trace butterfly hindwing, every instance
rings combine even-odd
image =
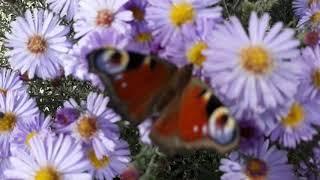
[[[178,150],[185,149],[211,149],[223,153],[231,150],[238,144],[238,130],[236,126],[235,121],[217,97],[213,95],[212,91],[196,78],[193,78],[182,91],[180,96],[176,96],[174,100],[170,103],[159,118],[155,123],[152,129],[151,136],[152,140],[166,151],[170,153],[174,153]]]
[[[159,104],[163,96],[168,96],[167,90],[169,86],[170,82],[172,82],[178,72],[176,67],[162,60],[157,59],[157,58],[136,53],[123,51],[110,48],[102,48],[104,49],[99,49],[91,53],[88,57],[90,71],[98,75],[105,85],[107,90],[111,96],[114,107],[118,113],[128,120],[129,120],[136,124],[142,121],[154,111],[156,111],[158,102]],[[165,97],[168,99],[172,97]]]

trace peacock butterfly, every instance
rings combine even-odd
[[[179,69],[172,64],[164,60],[154,56],[148,56],[133,52],[129,52],[108,47],[94,50],[87,57],[90,72],[95,73],[105,85],[111,99],[111,106],[124,118],[137,125],[150,116],[156,116],[157,119],[153,125],[150,135],[152,141],[165,151],[169,153],[174,153],[178,150],[193,149],[212,149],[221,153],[227,152],[237,146],[239,139],[239,130],[236,122],[230,114],[229,111],[213,93],[213,92],[207,85],[197,78],[192,77],[192,64]]]

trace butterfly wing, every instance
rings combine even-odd
[[[98,75],[103,82],[107,86],[107,90],[113,103],[113,108],[126,119],[136,124],[140,123],[142,121],[148,116],[155,112],[159,111],[160,106],[163,107],[175,94],[169,87],[171,86],[177,77],[178,73],[177,68],[163,60],[158,59],[154,57],[144,55],[132,52],[123,51],[110,48],[102,48],[104,49],[99,49],[89,54],[88,58],[90,71]]]
[[[239,139],[239,134],[235,120],[230,115],[228,110],[223,105],[217,97],[213,95],[212,91],[196,78],[193,78],[182,92],[180,96],[176,96],[174,100],[169,104],[154,125],[151,132],[151,138],[155,144],[157,144],[169,153],[174,153],[178,150],[187,149],[212,149],[221,153],[229,151],[237,146]]]

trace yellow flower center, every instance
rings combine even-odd
[[[202,54],[203,50],[207,49],[207,44],[203,42],[196,42],[191,48],[187,50],[187,58],[189,62],[196,65],[201,66],[202,64],[206,59],[206,57]]]
[[[149,32],[145,32],[138,34],[135,36],[135,40],[140,43],[144,43],[148,42],[152,40],[152,34]]]
[[[319,89],[320,89],[320,69],[318,69],[314,71],[311,76],[312,82],[315,87]]]
[[[43,37],[39,35],[35,35],[35,36],[30,37],[27,43],[27,47],[29,51],[35,54],[40,54],[45,52],[48,46],[47,42]]]
[[[78,131],[81,136],[85,138],[88,138],[95,134],[96,130],[97,132],[97,127],[96,120],[95,118],[87,117],[89,116],[85,116],[81,118],[78,123],[77,126]]]
[[[7,94],[7,90],[3,88],[0,88],[0,94],[6,95]]]
[[[31,139],[37,135],[37,133],[33,131],[34,132],[30,132],[26,137],[25,142],[26,145],[31,145],[29,144]]]
[[[319,11],[315,13],[311,16],[311,18],[310,19],[313,24],[319,24],[320,22],[320,11]]]
[[[108,166],[110,162],[109,157],[105,156],[104,155],[102,159],[98,159],[96,156],[95,152],[92,150],[91,149],[88,153],[88,156],[89,160],[93,167],[96,167],[94,168],[99,169],[104,168]]]
[[[15,114],[14,114],[10,112],[6,113],[1,113],[0,111],[0,133],[3,132],[1,133],[5,132],[9,132],[13,130],[15,126],[16,122],[16,118]]]
[[[263,161],[259,159],[251,159],[250,161],[249,159],[246,165],[246,170],[245,172],[248,178],[248,180],[267,180],[266,177],[268,169],[266,163]]]
[[[282,123],[284,126],[291,127],[296,127],[304,120],[305,114],[303,107],[298,103],[293,103],[289,112],[286,117],[283,117],[282,119]]]
[[[267,51],[263,48],[258,46],[251,46],[247,48],[245,48],[243,49],[240,54],[241,58],[241,62],[242,66],[245,70],[254,74],[264,74],[268,72],[272,67],[273,63],[271,58]]]
[[[104,25],[110,26],[112,23],[114,19],[113,13],[108,10],[102,10],[98,11],[96,19],[96,25],[101,26],[106,26]]]
[[[134,6],[133,6],[129,8],[132,13],[135,20],[140,21],[140,22],[144,20],[145,14],[143,10],[138,7]]]
[[[60,180],[60,177],[58,172],[54,169],[50,167],[45,167],[47,168],[43,168],[36,172],[35,179],[36,180]]]
[[[185,2],[181,2],[183,3],[176,4],[172,6],[170,13],[170,19],[173,24],[178,27],[181,26],[186,23],[193,20],[195,15],[195,11],[193,8],[192,4]]]

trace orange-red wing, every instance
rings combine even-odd
[[[100,79],[104,82],[106,89],[111,97],[114,109],[126,119],[131,121],[136,124],[140,123],[142,121],[148,116],[149,116],[156,107],[158,101],[164,94],[168,86],[177,72],[176,68],[172,65],[164,61],[140,54],[107,48],[103,48],[91,53],[88,57],[90,71],[98,75]]]
[[[154,62],[155,64],[151,66],[150,64],[144,63],[136,69],[131,69],[122,73],[120,78],[112,78],[112,85],[114,89],[115,94],[123,104],[121,104],[127,106],[127,111],[131,119],[142,120],[147,116],[156,100],[156,99],[160,97],[162,92],[166,92],[165,91],[174,74],[173,69],[168,68],[166,64],[158,62]]]
[[[230,143],[222,145],[216,142],[210,137],[208,133],[209,119],[211,115],[211,111],[208,111],[208,107],[213,107],[209,102],[209,100],[213,94],[210,90],[197,79],[193,78],[188,84],[179,97],[176,97],[164,111],[160,117],[155,123],[151,133],[152,140],[166,151],[170,153],[174,153],[178,150],[189,149],[199,149],[203,148],[210,149],[223,153],[229,151],[237,145],[238,138],[234,138]],[[218,102],[213,103],[215,109],[223,105]]]

